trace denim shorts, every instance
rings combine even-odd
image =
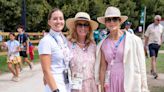
[[[151,44],[149,44],[149,49],[150,57],[154,56],[157,57],[158,56],[158,52],[160,47],[160,45],[153,43]]]

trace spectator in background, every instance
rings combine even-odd
[[[34,47],[32,43],[30,41],[29,43],[29,49],[30,61],[33,62],[34,58]]]
[[[20,52],[20,56],[24,57],[23,58],[23,62],[27,62],[28,66],[29,64],[30,69],[32,69],[32,64],[29,60],[28,58],[29,50],[29,40],[28,35],[24,33],[24,29],[22,25],[18,25],[17,30],[18,31],[17,40],[19,41],[20,45],[20,50],[21,48]]]
[[[131,27],[132,23],[128,21],[126,22],[125,23],[125,31],[126,29],[129,33],[134,34],[133,28],[132,30]]]
[[[99,39],[101,40],[105,38],[109,33],[108,29],[106,28],[101,30],[100,29]]]
[[[43,37],[47,35],[47,33],[44,29],[42,32]]]
[[[158,76],[156,68],[156,64],[158,55],[158,52],[162,43],[162,35],[164,32],[164,27],[160,24],[161,18],[161,16],[160,15],[156,15],[154,18],[154,23],[150,24],[147,28],[146,32],[145,33],[145,44],[144,48],[147,49],[147,45],[149,48],[149,52],[151,59],[151,71],[150,69],[152,76],[153,74],[154,78],[155,80]]]
[[[93,34],[94,38],[94,39],[96,43],[97,45],[100,40],[99,38],[100,32],[99,30],[98,30],[94,30],[94,36]]]
[[[13,75],[12,79],[10,80],[18,82],[19,80],[19,72],[20,68],[19,70],[19,64],[21,61],[20,54],[19,56],[20,46],[19,48],[20,43],[16,40],[15,39],[15,34],[13,33],[9,33],[9,36],[10,40],[6,42],[3,42],[2,46],[3,44],[3,46],[8,48],[7,62],[8,66],[8,67],[10,71]],[[14,64],[14,68],[12,67]]]
[[[2,42],[3,38],[1,34],[0,37],[0,42]],[[2,32],[0,29],[0,34]]]

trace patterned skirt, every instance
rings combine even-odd
[[[7,57],[7,63],[9,63],[16,64],[21,62],[21,57],[19,56],[15,56],[11,57]]]

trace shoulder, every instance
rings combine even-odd
[[[141,38],[135,35],[131,34],[128,34],[127,32],[126,37],[127,35],[127,40],[130,40],[133,44],[134,46],[134,44],[137,45],[142,44],[142,42]]]
[[[16,40],[13,41],[18,44],[20,43]]]
[[[164,29],[164,26],[161,24],[158,25],[163,29]]]
[[[92,42],[91,41],[90,46],[96,48],[96,44]]]
[[[154,23],[153,23],[149,25],[148,24],[148,28],[152,28],[154,25]]]
[[[53,39],[49,34],[45,36],[39,41],[39,45],[44,43],[46,45],[47,43],[47,45],[51,43],[53,40]]]

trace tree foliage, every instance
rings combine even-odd
[[[153,19],[154,15],[158,14],[164,17],[164,7],[163,9],[164,4],[164,0],[26,0],[26,17],[27,31],[39,31],[47,29],[47,16],[49,11],[53,8],[57,7],[61,9],[64,13],[64,15],[65,19],[74,17],[77,12],[81,11],[88,12],[93,20],[95,20],[100,16],[104,16],[105,11],[108,6],[115,6],[119,8],[122,14],[128,16],[128,21],[131,21],[133,24],[133,28],[135,28],[139,25],[140,15],[141,9],[145,7],[146,6],[147,7],[147,11],[146,22],[147,25],[153,21]],[[21,22],[22,0],[0,0],[0,31],[3,27],[5,31],[15,31],[16,24],[17,25],[21,23]],[[100,29],[102,27],[104,27],[100,25]]]

